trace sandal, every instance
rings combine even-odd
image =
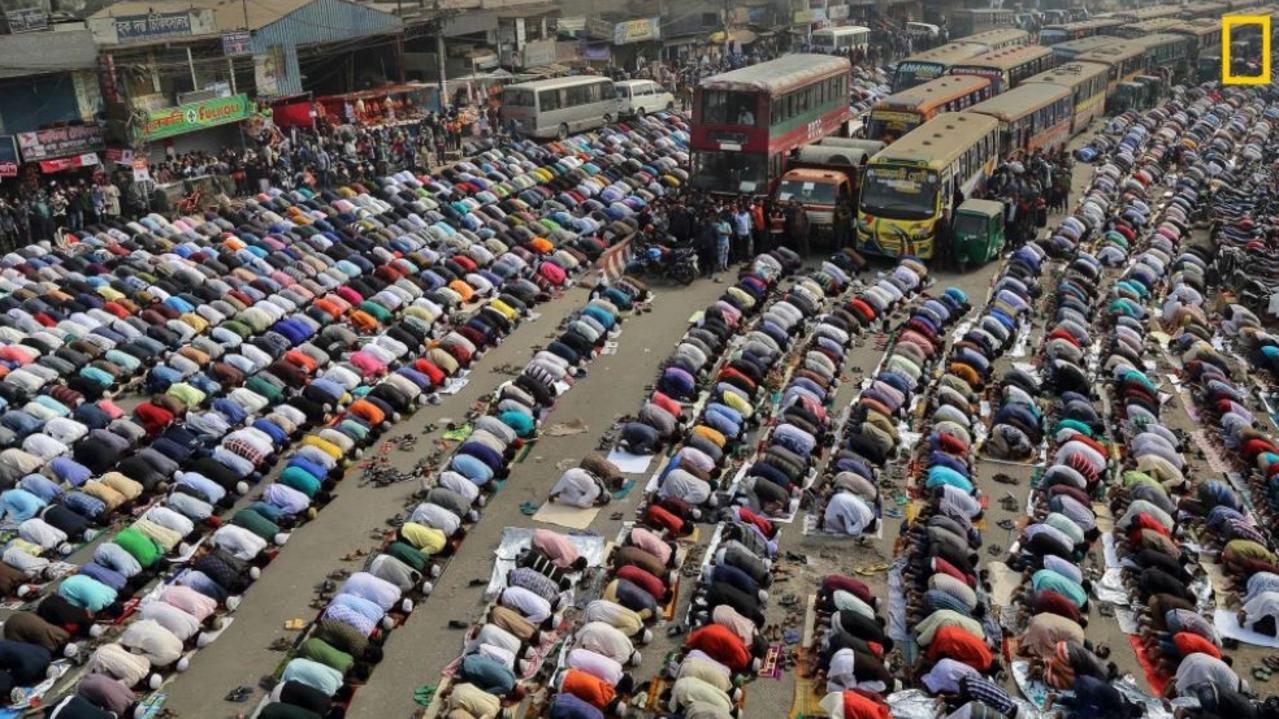
[[[1272,678],[1272,673],[1268,668],[1258,666],[1253,668],[1251,673],[1253,678],[1261,682],[1267,682]]]
[[[224,700],[229,702],[242,703],[248,700],[253,695],[253,688],[243,685],[237,687],[226,694]]]

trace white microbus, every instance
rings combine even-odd
[[[572,133],[600,127],[612,121],[618,115],[618,103],[614,83],[609,79],[597,76],[575,76],[522,83],[508,86],[502,90],[502,116],[504,121],[514,120],[522,134],[538,138],[563,138]]]
[[[825,53],[845,53],[854,48],[860,48],[864,53],[868,46],[870,29],[862,26],[846,26],[841,27],[817,30],[812,33],[812,47],[814,51]]]

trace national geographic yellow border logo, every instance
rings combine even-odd
[[[1222,85],[1262,85],[1271,83],[1271,23],[1272,19],[1270,15],[1222,15]],[[1234,76],[1231,71],[1231,30],[1237,26],[1248,26],[1255,25],[1261,27],[1262,43],[1262,64],[1261,73],[1256,76]]]

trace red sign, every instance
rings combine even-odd
[[[54,173],[84,167],[95,166],[99,164],[99,159],[96,153],[88,153],[84,154],[50,160],[43,160],[39,163],[42,171],[45,173]]]

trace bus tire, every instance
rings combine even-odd
[[[604,123],[609,124],[613,122],[613,116],[606,112],[603,116]]]
[[[569,129],[566,123],[561,123],[557,131],[557,137],[559,140],[563,140],[567,138],[569,134]]]
[[[636,111],[636,115],[638,118],[642,118],[648,113],[644,107],[639,107]]]
[[[668,102],[665,108],[667,112],[673,112],[675,108],[675,104],[672,102]]]

